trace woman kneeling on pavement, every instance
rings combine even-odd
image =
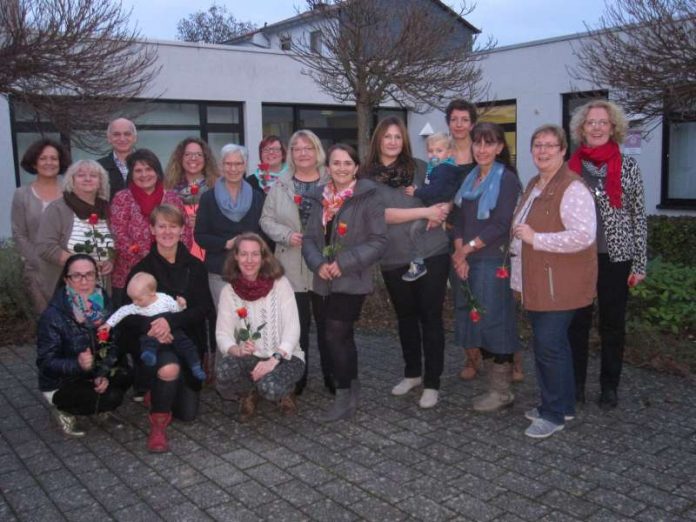
[[[296,413],[293,391],[297,382],[302,378],[305,366],[304,353],[299,345],[300,329],[298,312],[293,289],[280,264],[271,253],[267,245],[260,236],[254,233],[243,233],[235,238],[223,270],[223,278],[227,283],[222,290],[218,307],[216,336],[219,353],[216,359],[216,387],[222,397],[229,400],[240,398],[240,421],[247,421],[254,415],[259,396],[280,404],[281,411],[287,415]]]
[[[75,415],[84,416],[114,411],[122,402],[125,391],[130,385],[130,376],[117,367],[117,347],[106,340],[97,341],[96,330],[108,316],[110,308],[109,296],[97,285],[98,269],[95,260],[87,254],[75,254],[67,258],[56,291],[39,321],[37,337],[37,365],[39,372],[39,388],[51,405],[55,407],[53,413],[64,434],[77,437],[82,436],[86,433],[77,427]],[[98,355],[103,346],[105,353]]]

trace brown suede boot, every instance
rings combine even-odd
[[[172,415],[171,412],[156,412],[149,415],[151,427],[147,443],[147,447],[150,452],[157,453],[161,453],[169,451],[168,442],[166,434],[166,428],[171,422]]]
[[[516,383],[524,381],[524,374],[522,364],[522,353],[523,352],[519,351],[514,353],[514,357],[512,369],[512,382]]]
[[[240,422],[246,422],[253,416],[255,412],[258,399],[258,395],[255,389],[250,392],[244,396],[240,400]]]
[[[459,374],[460,379],[465,380],[470,380],[474,379],[480,370],[481,362],[481,351],[477,348],[471,348],[469,349],[465,349],[465,356],[466,358],[464,367]]]
[[[475,398],[473,402],[473,410],[480,412],[492,412],[505,407],[511,406],[514,401],[514,396],[511,391],[512,363],[495,364],[490,359],[486,364],[488,375],[489,388],[487,393]]]
[[[297,414],[297,407],[295,397],[293,393],[291,393],[286,396],[280,399],[279,406],[280,404],[280,409],[283,415],[288,416]]]

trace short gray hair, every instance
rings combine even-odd
[[[119,120],[123,120],[129,123],[133,135],[137,137],[137,129],[134,123],[130,120],[126,118],[117,118],[109,122],[109,123],[107,127],[107,136],[111,134],[112,128],[113,123],[114,123]]]
[[[107,171],[97,162],[93,160],[83,159],[75,162],[68,168],[64,176],[64,183],[63,188],[64,192],[73,192],[74,188],[74,176],[79,172],[85,170],[89,172],[97,173],[99,175],[100,183],[97,195],[100,198],[108,202],[109,201],[110,189],[109,179]]]
[[[222,147],[220,155],[220,162],[224,163],[225,159],[228,155],[235,154],[239,154],[243,159],[245,163],[248,163],[248,149],[244,146],[237,144],[227,144]]]

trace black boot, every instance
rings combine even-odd
[[[618,404],[618,400],[617,391],[612,388],[603,388],[598,402],[599,407],[603,410],[606,411],[616,408]]]
[[[340,388],[336,390],[335,399],[327,411],[322,418],[322,422],[332,422],[343,419],[348,419],[353,415],[354,411],[351,407],[351,390],[348,388]]]
[[[331,395],[335,395],[336,393],[336,387],[333,378],[330,376],[324,376],[324,385]]]
[[[575,389],[575,398],[576,404],[583,405],[586,403],[585,388],[585,386],[576,384]]]

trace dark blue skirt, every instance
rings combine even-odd
[[[475,324],[470,317],[470,304],[462,285],[467,283],[456,277],[455,318],[455,345],[465,348],[482,348],[493,354],[510,354],[521,349],[517,331],[516,316],[516,309],[509,278],[501,279],[496,277],[496,269],[503,265],[503,257],[499,258],[469,258],[470,268],[468,282],[472,293],[481,307],[481,320]]]

